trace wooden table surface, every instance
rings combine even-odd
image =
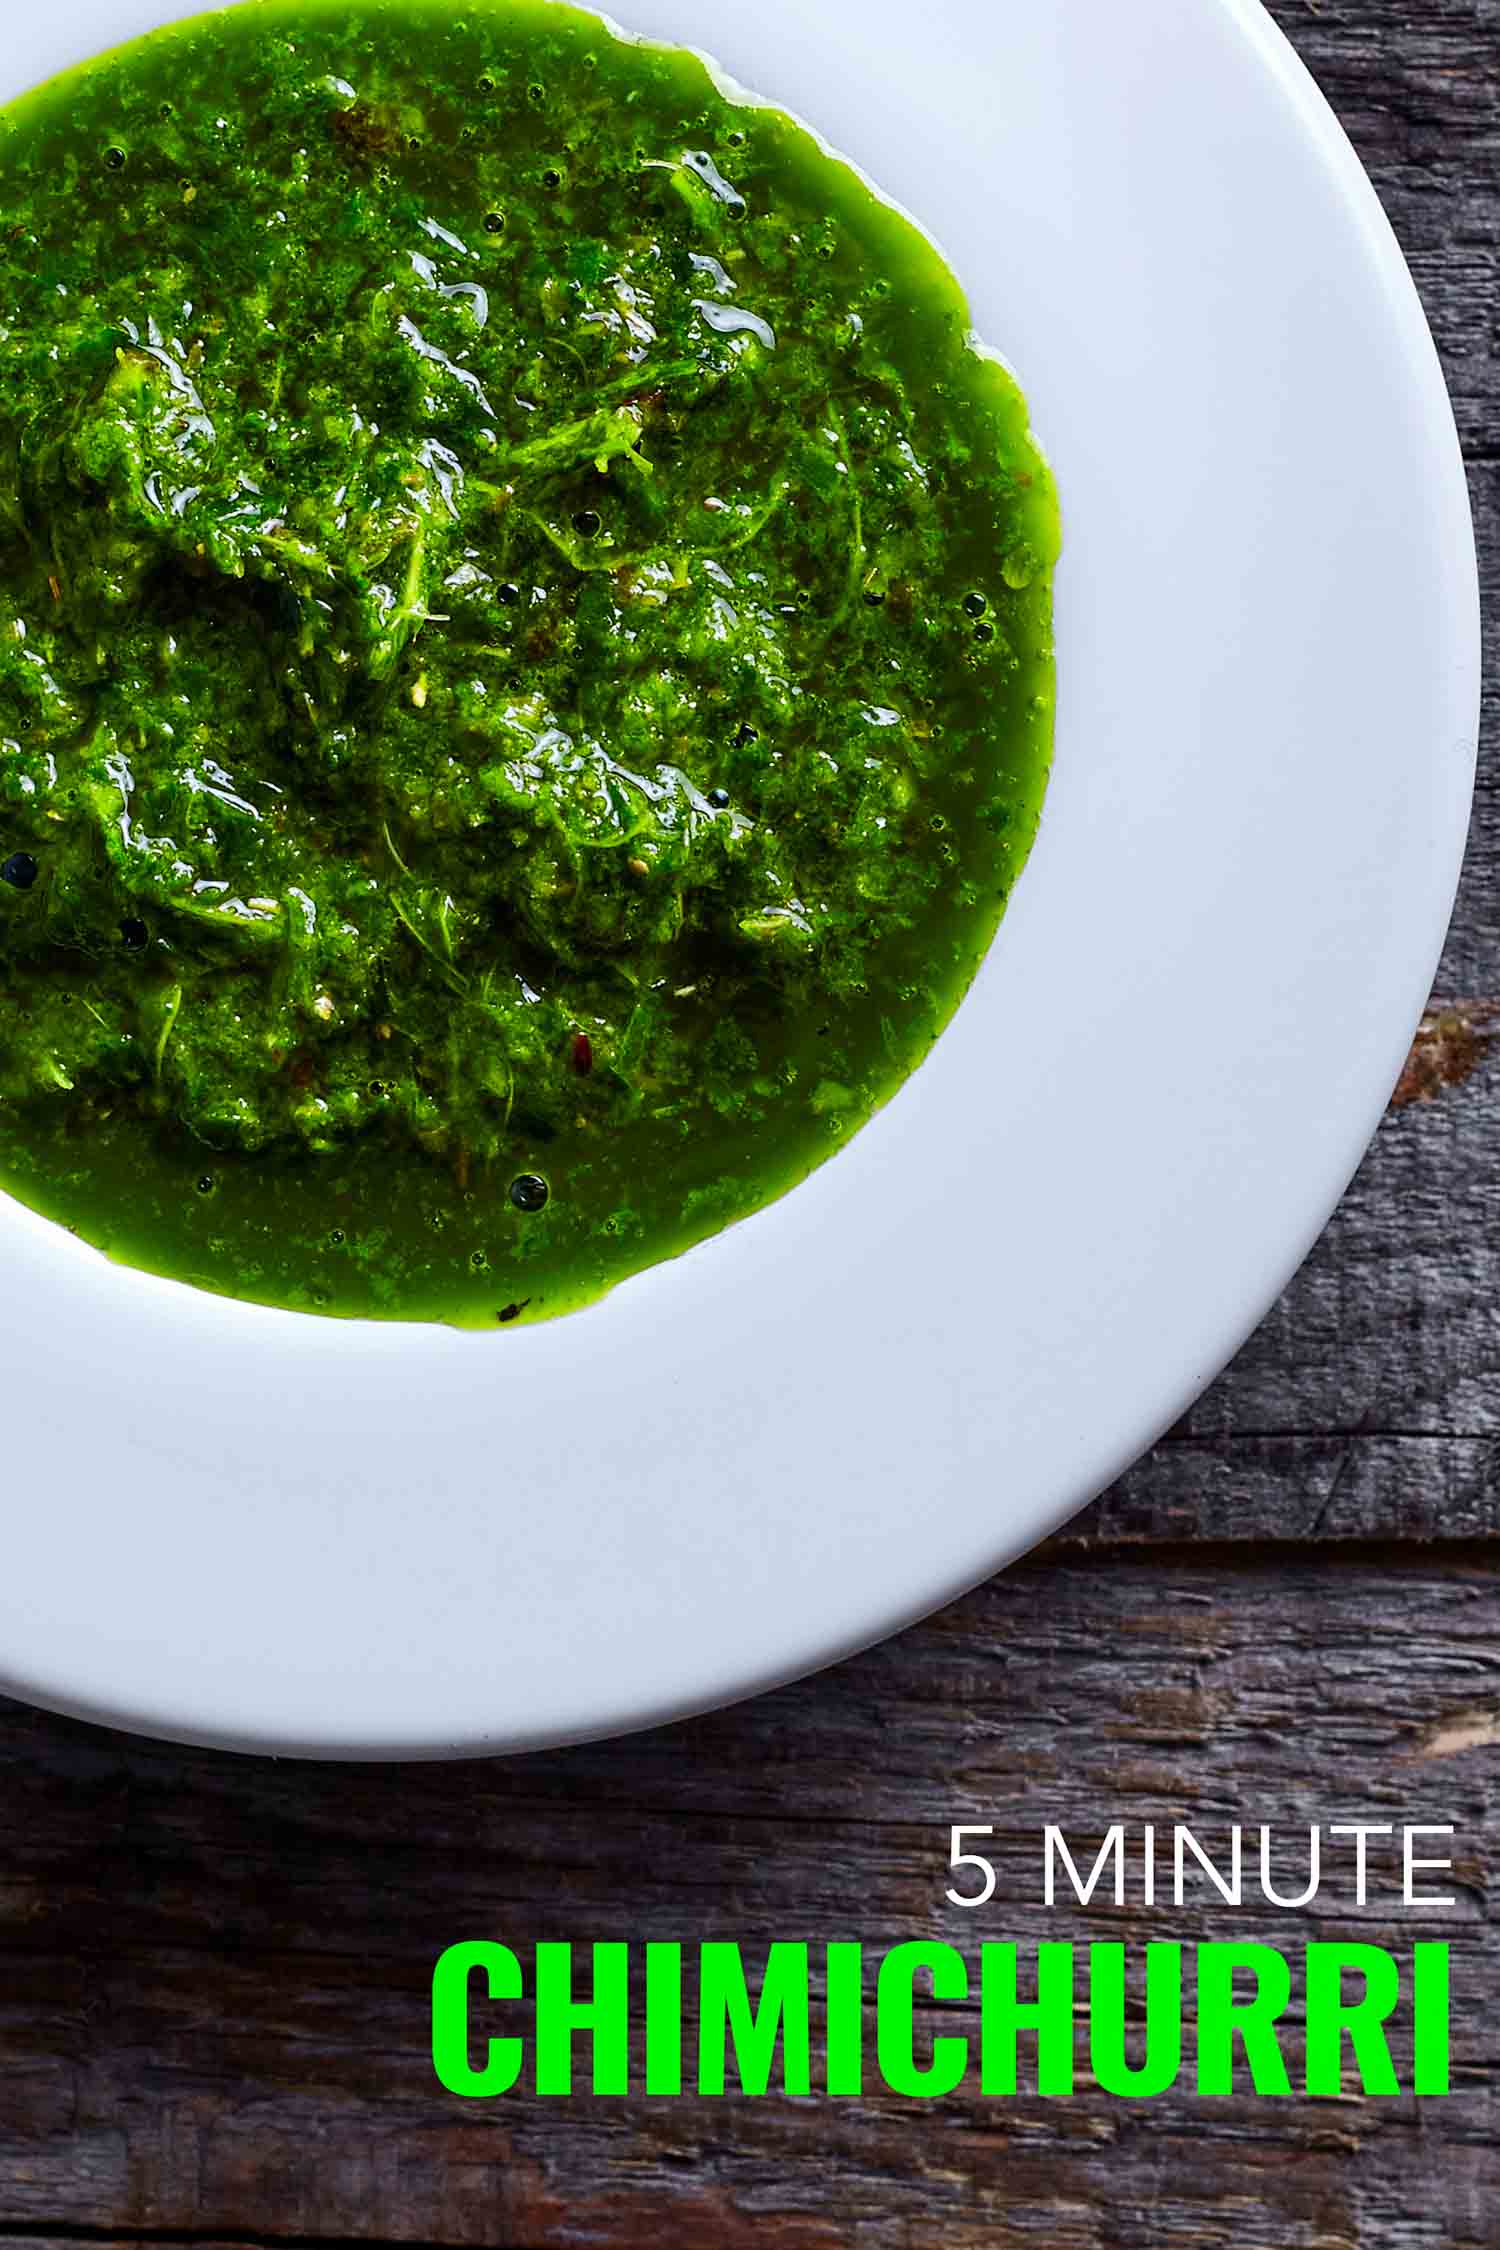
[[[1146,1462],[1045,1552],[889,1647],[745,1709],[619,1745],[450,1769],[305,1768],[146,1745],[0,1704],[0,2242],[461,2245],[914,2250],[1481,2250],[1500,2243],[1500,1951],[1487,1886],[1500,1752],[1500,1037],[1500,799],[1492,700],[1469,869],[1433,1012],[1365,1171],[1308,1267],[1236,1366]],[[436,2087],[428,2054],[427,1990],[435,1954],[458,1937],[805,1940],[1145,1935],[1281,1937],[1288,1917],[1038,1910],[1037,1837],[1047,1820],[1094,1838],[1111,1819],[1195,1827],[1367,1819],[1455,1824],[1458,1904],[1421,1930],[1453,1941],[1454,2089],[1446,2102],[1167,2099],[1134,2107],[1087,2090],[1072,2102],[593,2100],[465,2105]],[[1467,451],[1491,596],[1500,548],[1500,0],[1277,0],[1276,11],[1336,104],[1386,200],[1433,318]],[[995,1823],[1003,1893],[988,1916],[963,1917],[944,1902],[947,1828],[961,1818]],[[1373,1902],[1362,1919],[1331,1909],[1295,1926],[1409,1947],[1411,1919]]]

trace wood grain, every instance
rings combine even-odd
[[[510,2245],[838,2245],[1219,2245],[1248,2250],[1494,2243],[1500,2191],[1491,1993],[1500,1963],[1485,1877],[1500,1731],[1500,1555],[1479,1547],[1430,1561],[1402,1547],[1348,1559],[1180,1553],[1025,1565],[900,1644],[734,1713],[619,1745],[494,1765],[398,1772],[243,1763],[106,1737],[16,1710],[3,1721],[8,1831],[0,1905],[6,1973],[0,1993],[0,2215],[12,2232],[225,2236]],[[1444,2104],[1162,2101],[1141,2112],[1090,2091],[1071,2103],[745,2102],[535,2101],[469,2108],[436,2091],[426,2058],[425,1982],[436,1951],[456,1937],[641,1939],[859,1935],[875,1949],[909,1938],[1104,1936],[1289,1935],[1271,1910],[1040,1914],[1039,1837],[1046,1820],[1096,1838],[1102,1807],[1127,1822],[1185,1820],[1216,1842],[1235,1818],[1298,1827],[1342,1818],[1455,1824],[1457,1907],[1412,1919],[1377,1898],[1357,1915],[1345,1879],[1298,1936],[1335,1932],[1407,1949],[1416,1934],[1453,1943],[1456,2094]],[[992,1910],[967,1918],[944,1902],[947,1827],[955,1819],[995,1822],[1003,1889]]]
[[[497,2250],[742,2250],[1494,2250],[1500,2243],[1500,2141],[1493,2006],[1500,1952],[1487,1884],[1500,1784],[1500,872],[1494,685],[1500,678],[1500,602],[1490,601],[1486,752],[1469,866],[1433,1009],[1392,1113],[1326,1240],[1263,1330],[1169,1439],[1046,1553],[885,1649],[743,1710],[623,1744],[501,1764],[415,1771],[288,1767],[135,1743],[0,1704],[0,2245],[494,2245]],[[1365,1818],[1455,1824],[1459,1905],[1422,1923],[1454,1946],[1456,2092],[1444,2103],[1164,2101],[1138,2111],[1088,2090],[1073,2103],[592,2101],[466,2107],[438,2091],[427,2060],[426,1986],[435,1953],[457,1937],[741,1939],[862,1937],[876,1951],[905,1937],[1289,1935],[1271,1914],[1040,1912],[1036,1839],[1048,1819],[1093,1836],[1105,1820],[1298,1823]],[[1500,0],[1279,0],[1275,11],[1332,96],[1384,195],[1430,309],[1468,452],[1488,590],[1500,589]],[[987,1915],[964,1918],[943,1901],[948,1824],[993,1821],[1003,1892]],[[1353,1917],[1336,1895],[1296,1935],[1361,1933],[1404,1949],[1418,1929],[1380,1904]]]

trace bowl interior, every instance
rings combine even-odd
[[[763,1687],[878,1636],[974,1582],[1081,1505],[1183,1409],[1269,1306],[1333,1209],[1377,1122],[1428,989],[1451,906],[1472,788],[1478,689],[1477,592],[1466,490],[1445,391],[1416,297],[1372,192],[1320,98],[1252,0],[933,1],[921,11],[872,0],[638,0],[630,28],[706,49],[755,93],[795,110],[925,224],[969,287],[978,328],[1018,369],[1060,481],[1069,542],[1058,584],[1060,709],[1056,772],[1041,841],[978,986],[925,1069],[843,1156],[773,1210],[569,1321],[491,1338],[328,1324],[231,1305],[116,1269],[12,1204],[0,1203],[8,1312],[10,1566],[0,1586],[0,1686],[35,1700],[176,1736],[298,1751],[431,1756],[616,1730]],[[148,0],[62,0],[11,25],[0,62],[0,96],[180,10]]]

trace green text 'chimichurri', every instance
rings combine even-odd
[[[283,1307],[496,1325],[564,1311],[765,1204],[829,1156],[929,1051],[984,954],[1035,832],[1051,746],[1054,494],[1014,383],[972,344],[963,296],[927,241],[785,115],[730,98],[697,58],[640,45],[561,5],[250,4],[131,46],[0,113],[0,1181],[122,1261]]]

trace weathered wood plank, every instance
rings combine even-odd
[[[1398,1548],[1354,1561],[1165,1557],[1025,1565],[900,1643],[744,1710],[619,1745],[494,1765],[397,1773],[242,1762],[121,1740],[10,1708],[0,1712],[8,1839],[0,1879],[0,2231],[43,2237],[59,2228],[496,2245],[786,2245],[906,2250],[914,2241],[1095,2250],[1234,2243],[1239,2250],[1492,2246],[1500,2186],[1492,1996],[1500,1955],[1486,1880],[1500,1762],[1500,1557],[1467,1550],[1438,1568]],[[880,2094],[845,2103],[512,2100],[476,2111],[438,2092],[427,2060],[426,1979],[438,1949],[465,1934],[536,1939],[861,1937],[875,1949],[909,1938],[1221,1935],[1357,1935],[1404,1950],[1417,1933],[1454,1945],[1456,2093],[1445,2103],[1267,2104],[1171,2097],[1139,2113],[1090,2089],[1072,2103],[949,2101],[931,2113]],[[1326,1904],[1312,1922],[1248,1903],[1240,1913],[1039,1909],[1041,1825],[1060,1820],[1082,1843],[1111,1820],[1180,1819],[1218,1843],[1232,1819],[1295,1830],[1340,1819],[1454,1822],[1458,1906],[1420,1918]],[[977,1918],[944,1903],[947,1826],[961,1818],[995,1823],[1001,1897]]]
[[[1199,1437],[1185,1432],[1165,1441],[1056,1542],[1056,1552],[1171,1542],[1366,1541],[1376,1525],[1384,1538],[1453,1543],[1500,1537],[1500,1434],[1470,1438],[1422,1434],[1378,1435],[1352,1431]]]
[[[613,2250],[846,2250],[1493,2250],[1500,2235],[1500,2118],[1491,2012],[1500,1959],[1488,1882],[1500,1781],[1500,1550],[1484,1545],[1500,1527],[1500,1049],[1491,1048],[1394,1114],[1317,1257],[1222,1384],[1063,1544],[880,1652],[741,1711],[622,1744],[499,1765],[398,1773],[238,1762],[122,1740],[0,1704],[6,1838],[0,1863],[0,2244],[198,2244],[244,2250],[365,2242]],[[425,1985],[434,1953],[455,1937],[862,1937],[877,1950],[906,1937],[1227,1935],[1225,1914],[1040,1913],[1035,1840],[1047,1819],[1095,1837],[1105,1820],[1306,1823],[1363,1817],[1457,1824],[1460,1905],[1423,1926],[1453,1941],[1457,2069],[1453,2099],[1428,2105],[1159,2102],[1140,2113],[1090,2092],[1073,2104],[695,2103],[518,2101],[476,2114],[438,2093],[426,2061]],[[1489,591],[1500,591],[1500,0],[1276,0],[1375,173],[1426,295],[1471,459]],[[1479,1017],[1500,998],[1500,797],[1493,688],[1474,839],[1439,999]],[[946,1827],[958,1818],[995,1822],[1002,1897],[978,1927],[943,1902]],[[1415,1925],[1373,1906],[1361,1920],[1330,1907],[1319,1929],[1405,1945]],[[1301,1935],[1262,1908],[1236,1917],[1236,1935]],[[1491,600],[1489,679],[1500,683],[1500,603]]]

